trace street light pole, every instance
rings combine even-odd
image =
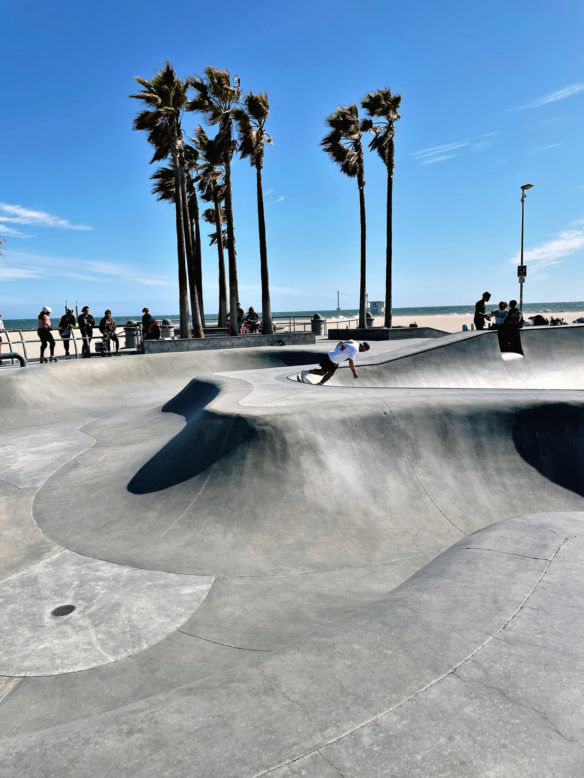
[[[524,204],[526,197],[526,190],[532,188],[533,184],[529,184],[521,186],[522,193],[521,200],[522,211],[521,224],[521,242],[520,263],[517,272],[519,283],[520,300],[518,309],[523,310],[523,288],[526,277],[526,267],[524,263]]]

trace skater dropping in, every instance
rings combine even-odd
[[[354,366],[354,360],[357,354],[368,351],[371,348],[367,342],[359,343],[352,340],[348,340],[339,342],[333,351],[329,352],[319,363],[321,369],[303,370],[302,371],[298,380],[304,383],[312,383],[306,378],[309,374],[323,376],[319,384],[325,384],[334,374],[340,363],[348,360],[354,378],[357,379],[358,375]]]

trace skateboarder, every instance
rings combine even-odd
[[[363,353],[369,350],[370,346],[367,342],[359,343],[352,340],[348,340],[339,342],[333,351],[329,352],[319,363],[321,369],[306,370],[302,370],[298,380],[305,383],[312,383],[306,378],[310,374],[318,375],[323,377],[319,384],[324,384],[333,376],[340,363],[348,360],[354,378],[357,379],[358,375],[354,366],[354,359],[359,352]]]

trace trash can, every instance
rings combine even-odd
[[[160,334],[161,339],[174,339],[174,326],[171,321],[167,319],[162,319],[160,326],[161,336]]]
[[[366,315],[366,322],[367,328],[369,328],[373,327],[374,319],[374,318],[371,312],[367,310]]]
[[[311,330],[313,334],[318,335],[322,335],[324,327],[324,321],[322,317],[316,312],[311,319]]]
[[[125,333],[125,348],[132,349],[136,349],[138,345],[138,323],[132,320],[128,320],[123,326]]]

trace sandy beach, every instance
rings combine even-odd
[[[414,320],[420,328],[424,326],[452,333],[461,331],[464,324],[470,329],[474,317],[470,314],[423,315],[415,317],[399,315],[393,317],[393,326],[408,327]],[[27,341],[26,348],[26,355],[28,359],[37,360],[40,355],[40,342],[35,330],[22,330],[23,335]],[[584,316],[584,311],[569,311],[565,312],[544,313],[547,319],[552,315],[556,318],[562,318],[566,323],[570,324],[578,318]],[[64,347],[57,331],[53,330],[56,343],[55,356],[61,359],[65,357]],[[11,330],[10,334],[16,353],[23,354],[23,345],[16,342],[20,336],[17,332]],[[117,327],[121,350],[125,346],[124,327]],[[327,318],[328,326],[343,326],[343,319]],[[5,354],[9,350],[6,331],[2,335],[2,350]],[[374,320],[374,326],[383,326],[384,320],[383,316],[376,316]],[[76,335],[79,354],[81,351],[81,338],[77,331]],[[95,353],[95,337],[92,343],[92,354]],[[75,352],[73,344],[70,345],[70,352],[73,356]],[[344,317],[354,325],[355,318]],[[47,348],[47,357],[49,352]]]

